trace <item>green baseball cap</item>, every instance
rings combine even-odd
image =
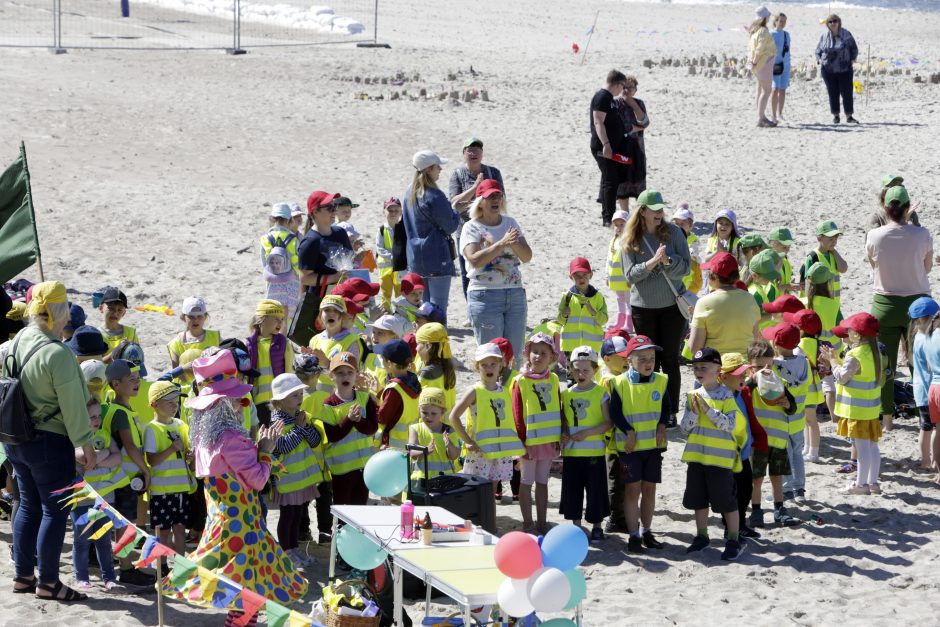
[[[884,201],[885,207],[895,201],[897,201],[902,206],[909,203],[910,201],[908,193],[905,187],[901,185],[896,185],[888,189],[885,195]]]
[[[748,234],[741,238],[740,245],[743,248],[752,248],[760,246],[761,247],[767,248],[767,244],[761,235],[757,234]]]
[[[828,282],[834,278],[834,276],[829,267],[825,264],[821,262],[815,262],[806,270],[806,278],[813,284],[817,285]]]
[[[483,141],[476,137],[471,136],[466,139],[465,140],[462,147],[462,151],[469,147],[474,146],[479,146],[481,149],[483,146]]]
[[[666,205],[660,192],[648,189],[639,194],[636,200],[637,206],[644,206],[654,211],[661,211],[665,209]]]
[[[900,175],[888,174],[881,177],[880,183],[882,188],[888,188],[900,185],[903,183],[904,179]]]
[[[795,243],[793,237],[789,229],[785,227],[777,227],[772,230],[768,236],[768,240],[772,242],[775,241],[785,246],[791,246]]]
[[[825,236],[829,237],[842,234],[835,222],[830,220],[819,222],[816,227],[816,236]]]
[[[775,266],[780,261],[780,257],[775,251],[768,249],[761,251],[751,258],[748,267],[751,272],[772,281],[778,279],[782,276]]]

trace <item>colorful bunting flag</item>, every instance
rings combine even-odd
[[[272,601],[267,600],[265,604],[265,609],[267,617],[267,621],[268,627],[284,627],[287,625],[291,612],[291,610]]]
[[[113,548],[113,552],[119,557],[125,557],[132,551],[141,535],[138,529],[132,525],[128,525],[124,532]]]
[[[171,548],[157,542],[156,542],[147,555],[140,560],[137,564],[138,567],[147,567],[158,558],[172,555],[176,555],[176,552]],[[148,537],[148,543],[149,541],[151,537]]]
[[[190,578],[197,568],[196,564],[182,555],[177,555],[174,559],[173,567],[170,574],[170,578],[174,586],[180,587]]]
[[[241,588],[241,599],[243,612],[241,616],[234,621],[235,627],[246,627],[261,607],[265,606],[266,599],[257,593],[246,588]]]
[[[99,529],[89,536],[89,540],[93,541],[97,540],[112,529],[114,525],[109,519],[106,523],[99,528]]]
[[[233,602],[240,592],[240,588],[221,579],[218,579],[217,588],[216,592],[212,595],[210,601],[213,607],[223,609],[227,607]]]
[[[308,617],[301,614],[295,611],[291,611],[289,619],[289,627],[310,627],[312,624],[312,620]]]

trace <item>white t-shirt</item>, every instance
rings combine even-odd
[[[873,266],[874,292],[881,295],[892,296],[911,296],[930,293],[930,284],[924,264],[926,258],[931,255],[933,250],[932,237],[926,228],[909,224],[901,225],[889,223],[884,226],[871,230],[866,237],[866,247],[867,255]]]
[[[506,289],[523,287],[520,269],[520,259],[508,246],[502,253],[483,267],[475,268],[467,261],[467,273],[469,280],[468,291],[488,289]],[[485,249],[501,239],[511,227],[517,229],[519,236],[523,237],[522,229],[512,216],[502,215],[500,224],[492,227],[475,220],[470,220],[464,225],[459,238],[462,257],[466,258],[465,249],[469,244],[478,243],[481,249]]]

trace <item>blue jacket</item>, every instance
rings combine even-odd
[[[460,216],[452,207],[444,192],[438,189],[430,189],[414,203],[411,199],[410,185],[403,197],[403,221],[407,237],[407,259],[409,271],[424,277],[455,276],[455,267],[445,236],[453,234],[460,224]]]

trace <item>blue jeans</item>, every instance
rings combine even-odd
[[[445,319],[444,325],[447,326],[446,322],[449,299],[449,293],[453,276],[437,276],[435,277],[422,277],[426,284],[427,288],[424,293],[423,300],[434,304],[441,308],[444,313]]]
[[[111,541],[111,533],[107,532],[101,537],[96,540],[90,540],[89,536],[102,527],[109,520],[107,517],[96,520],[89,524],[80,525],[76,522],[82,514],[89,511],[90,507],[78,507],[71,512],[73,527],[73,545],[72,556],[76,580],[89,582],[89,545],[94,544],[103,581],[116,581],[114,568]]]
[[[477,344],[481,345],[499,337],[503,337],[510,341],[517,364],[522,354],[527,318],[527,303],[525,289],[519,287],[507,289],[477,289],[469,291],[467,295],[468,316],[472,326]]]
[[[13,539],[16,576],[29,578],[34,575],[38,555],[39,583],[53,585],[59,580],[59,565],[69,512],[59,501],[60,496],[50,493],[71,484],[76,477],[76,465],[74,447],[68,437],[38,429],[35,441],[17,445],[5,445],[6,454],[13,465],[20,494],[20,504],[13,527]]]
[[[805,490],[805,463],[803,457],[803,450],[805,438],[805,431],[801,430],[797,433],[789,435],[787,451],[792,474],[784,476],[783,486],[785,491]]]

